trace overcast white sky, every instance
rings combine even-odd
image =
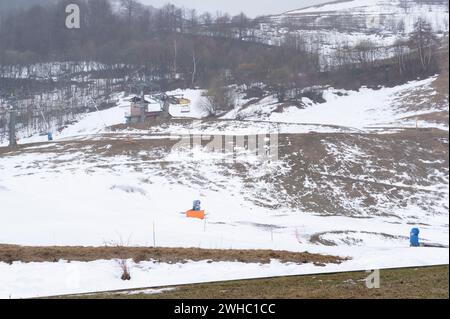
[[[238,13],[243,12],[250,16],[254,17],[258,15],[269,14],[278,14],[287,11],[321,3],[330,2],[333,0],[169,0],[139,0],[143,3],[152,5],[156,7],[160,7],[169,2],[180,7],[183,6],[187,8],[193,8],[200,12],[208,11],[213,13],[218,11],[227,12],[234,15]]]

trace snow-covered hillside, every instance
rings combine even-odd
[[[442,106],[430,105],[435,77],[397,87],[352,91],[326,90],[326,103],[315,104],[305,99],[305,109],[287,107],[281,112],[274,112],[279,106],[273,97],[267,97],[251,112],[251,107],[234,112],[249,112],[246,120],[223,119],[196,121],[181,119],[151,123],[138,127],[119,126],[130,103],[123,93],[118,96],[118,105],[110,109],[87,114],[55,136],[56,142],[24,145],[25,142],[43,142],[44,137],[22,141],[18,149],[0,148],[0,198],[1,206],[0,243],[33,246],[99,246],[125,238],[134,246],[191,247],[222,249],[268,249],[327,254],[352,258],[340,264],[325,265],[281,263],[275,259],[268,264],[205,261],[170,264],[151,261],[137,262],[128,260],[134,278],[129,282],[120,281],[120,268],[113,259],[88,262],[0,263],[0,298],[37,296],[246,278],[440,264],[448,262],[448,133],[444,131],[408,131],[386,128],[380,131],[366,127],[377,124],[395,122],[407,115],[440,110]],[[237,144],[238,138],[250,134],[264,135],[264,152],[256,154]],[[416,249],[409,248],[408,233],[414,225],[420,225],[422,243],[444,246],[440,248],[425,247]],[[187,219],[185,213],[195,199],[200,199],[207,212],[207,221]],[[429,109],[414,111],[406,102],[409,94],[414,94],[413,106],[420,105],[420,95]],[[172,92],[184,93],[194,101],[200,101],[201,90]],[[213,134],[222,138],[220,143],[194,144],[210,139]],[[278,155],[269,162],[263,155],[267,153]],[[223,142],[226,147],[224,152],[214,149]],[[270,111],[261,116],[266,106]]]
[[[275,96],[270,95],[258,100],[246,100],[237,94],[236,107],[215,121],[189,121],[205,119],[209,114],[205,109],[206,98],[203,96],[204,90],[175,90],[166,93],[188,98],[191,102],[188,112],[182,110],[181,106],[171,105],[169,111],[174,118],[170,123],[149,126],[148,133],[157,135],[198,134],[221,134],[230,135],[257,134],[261,132],[300,134],[315,132],[327,133],[350,132],[377,132],[382,133],[391,132],[390,128],[437,128],[448,131],[448,125],[444,115],[434,118],[430,115],[442,113],[448,114],[448,96],[442,96],[436,89],[434,84],[437,80],[436,76],[423,80],[413,81],[396,87],[373,89],[363,87],[359,91],[339,90],[332,88],[323,88],[324,103],[317,103],[305,97],[301,99],[302,107],[278,102]],[[77,121],[61,130],[52,129],[54,140],[86,139],[110,133],[110,126],[125,124],[125,115],[129,110],[131,97],[122,92],[111,96],[117,105],[109,109],[77,115]],[[27,135],[25,131],[18,130],[19,144],[42,142],[47,140],[46,134],[35,134]],[[121,133],[144,139],[143,132],[130,130]],[[0,145],[6,146],[8,142],[6,138],[0,141]],[[188,121],[176,121],[184,118]]]
[[[394,55],[390,47],[399,39],[404,39],[413,31],[414,25],[418,18],[424,19],[431,24],[433,31],[441,35],[449,33],[449,16],[448,1],[444,0],[428,1],[406,0],[343,0],[321,5],[291,11],[278,15],[271,16],[266,22],[261,24],[259,30],[252,30],[251,34],[268,44],[279,45],[285,42],[288,36],[296,36],[302,43],[305,49],[320,53],[322,58],[322,64],[328,65],[333,63],[331,56],[335,53],[337,48],[344,45],[353,46],[363,40],[372,42],[379,47],[378,58],[383,58]]]
[[[291,19],[303,22],[308,26],[316,28],[323,28],[332,27],[340,29],[367,31],[372,31],[381,30],[385,33],[394,32],[402,32],[409,33],[413,31],[414,25],[418,18],[422,18],[430,22],[434,31],[439,33],[448,32],[449,25],[448,8],[448,1],[444,0],[440,1],[394,0],[343,0],[297,10],[290,11],[274,17],[274,19]],[[401,25],[402,29],[397,28]]]
[[[52,131],[54,132],[62,130],[75,121],[79,121],[86,112],[95,110],[95,106],[102,108],[110,107],[117,98],[117,93],[123,90],[125,78],[131,71],[124,65],[105,65],[94,61],[62,62],[54,62],[13,65],[0,65],[0,145],[6,143],[8,128],[6,124],[8,120],[7,109],[13,106],[17,110],[16,123],[19,139],[26,138]],[[26,90],[26,93],[15,96],[12,92]]]
[[[43,133],[30,132],[29,130],[19,128],[16,134],[19,144],[24,144],[42,142],[47,141],[47,131],[51,132],[54,140],[85,138],[92,135],[108,131],[109,127],[125,123],[125,116],[129,111],[131,103],[130,100],[134,95],[126,95],[124,91],[111,95],[110,100],[116,105],[108,109],[86,113],[82,113],[74,115],[72,123],[61,128],[54,123]],[[204,90],[196,89],[179,89],[166,92],[168,95],[181,96],[191,101],[186,112],[180,105],[170,105],[169,110],[170,115],[174,118],[203,119],[209,115],[205,108],[205,104],[208,103],[205,97],[203,96]],[[6,146],[9,144],[6,133],[0,137],[0,146]],[[146,96],[149,100],[152,96]]]
[[[129,281],[121,280],[121,269],[116,256],[90,259],[23,260],[13,254],[0,256],[0,298],[29,297],[248,278],[447,264],[449,256],[449,183],[448,62],[439,60],[439,74],[417,78],[413,74],[408,82],[377,83],[370,87],[331,81],[298,82],[285,90],[262,79],[232,83],[223,86],[226,98],[213,118],[209,99],[204,93],[217,91],[209,87],[171,90],[183,85],[176,81],[167,86],[167,95],[146,95],[156,91],[149,87],[158,78],[151,74],[140,74],[141,67],[84,62],[43,63],[34,65],[0,66],[0,79],[12,86],[30,82],[33,89],[19,101],[4,92],[0,100],[0,246],[30,248],[63,246],[74,248],[142,248],[147,247],[217,249],[235,251],[239,249],[310,253],[338,259],[323,263],[302,259],[299,263],[270,258],[264,263],[206,259],[182,259],[172,262],[148,258],[127,260],[133,278]],[[323,64],[329,66],[333,54],[343,45],[353,46],[362,40],[372,40],[378,47],[377,60],[392,55],[392,43],[409,36],[418,17],[427,20],[440,38],[448,35],[448,0],[342,0],[267,17],[247,34],[271,45],[279,45],[295,36],[306,48],[321,55]],[[125,117],[139,91],[153,105],[146,110],[159,112],[166,100],[170,116],[152,118],[143,123],[125,124]],[[17,146],[7,147],[9,107],[14,104],[18,110]],[[207,216],[204,220],[188,218],[186,212],[195,200],[200,200]],[[420,227],[421,247],[410,247],[409,235],[412,227]],[[53,133],[53,141],[48,141],[47,132]]]
[[[442,96],[438,99],[432,99],[439,95],[434,86],[437,77],[432,77],[424,80],[412,81],[408,83],[390,88],[382,87],[375,89],[363,87],[358,91],[323,88],[323,96],[324,102],[320,103],[313,101],[306,97],[301,98],[301,106],[292,106],[289,102],[281,103],[277,101],[276,97],[271,95],[255,101],[244,100],[239,103],[236,108],[222,117],[224,119],[237,119],[254,120],[282,123],[333,125],[364,130],[376,127],[437,127],[448,131],[448,123],[437,123],[425,120],[414,121],[415,118],[425,114],[430,114],[441,111],[448,112],[448,96]]]

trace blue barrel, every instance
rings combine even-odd
[[[419,247],[420,245],[419,240],[419,236],[420,232],[419,228],[413,228],[410,233],[410,246],[413,247]]]
[[[201,201],[199,200],[195,200],[193,203],[193,210],[196,211],[200,211],[201,209]]]
[[[53,141],[53,136],[51,132],[49,132],[47,133],[48,141]]]

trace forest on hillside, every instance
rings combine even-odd
[[[115,8],[109,0],[62,0],[46,5],[36,5],[4,15],[0,21],[0,66],[17,65],[25,66],[36,63],[62,61],[96,61],[114,70],[119,65],[138,66],[144,73],[160,79],[183,78],[187,86],[206,85],[217,78],[230,73],[236,82],[250,83],[257,81],[278,84],[310,85],[321,71],[317,52],[305,49],[298,36],[287,36],[282,46],[270,46],[259,43],[252,35],[251,31],[263,18],[250,19],[243,13],[233,17],[222,13],[213,14],[209,13],[198,14],[196,10],[190,10],[169,4],[159,9],[142,5],[134,0],[121,0],[119,8]],[[411,78],[422,72],[431,73],[436,69],[433,52],[438,43],[426,21],[419,21],[416,34],[408,41],[395,43],[396,55],[400,58],[393,69],[400,77]],[[376,43],[362,41],[353,47],[342,46],[334,58],[339,69],[358,68],[379,68],[381,64],[392,64],[393,60],[381,62],[376,57],[378,48]],[[82,13],[81,29],[66,29],[65,24],[65,7],[72,2],[78,4]],[[418,59],[420,68],[416,69]]]
[[[234,37],[232,31],[236,28],[238,33],[248,27],[251,22],[244,14],[233,17],[226,15],[213,17],[208,13],[198,16],[195,10],[186,11],[169,4],[160,9],[145,7],[134,1],[122,1],[121,10],[115,12],[109,0],[74,1],[79,4],[82,15],[81,28],[72,30],[65,28],[65,6],[73,1],[62,1],[54,5],[42,6],[33,6],[28,9],[13,13],[3,18],[0,24],[0,65],[24,65],[41,62],[64,61],[95,61],[112,66],[120,64],[145,66],[145,72],[159,78],[166,78],[179,73],[192,82],[204,83],[225,70],[234,70],[237,78],[253,81],[267,78],[273,73],[289,70],[294,74],[302,72],[314,72],[317,68],[317,58],[312,54],[302,53],[295,49],[271,47]]]

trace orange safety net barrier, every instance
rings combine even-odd
[[[205,212],[204,210],[198,211],[190,210],[189,212],[188,210],[186,214],[188,218],[192,218],[203,219],[201,220],[205,219]]]

